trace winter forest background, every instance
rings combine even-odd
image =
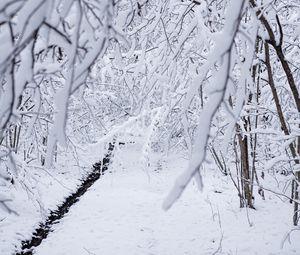
[[[216,196],[215,202],[204,204],[211,223],[207,223],[208,233],[210,224],[217,224],[222,233],[207,249],[187,254],[300,254],[300,197],[300,117],[300,0],[119,0],[0,0],[0,248],[1,254],[13,254],[20,250],[22,240],[28,240],[39,222],[43,222],[51,210],[80,185],[80,180],[92,170],[92,165],[102,159],[110,144],[114,144],[111,170],[104,179],[126,167],[127,161],[139,162],[137,169],[144,174],[136,183],[142,182],[146,175],[150,181],[154,167],[157,175],[173,178],[159,203],[161,214],[169,213],[161,209],[177,211],[175,207],[190,185],[204,191],[193,190],[192,195],[203,201],[206,187],[211,188],[211,182],[218,181],[211,192]],[[233,233],[226,231],[226,213],[221,210],[221,203],[230,197],[231,208],[239,215],[247,215],[238,225],[237,234],[251,232],[239,245],[243,247],[250,243],[251,249],[227,248],[226,241]],[[267,225],[282,242],[268,241],[273,250],[265,250],[263,243],[255,253],[250,238],[264,239],[264,233],[250,231],[258,225]],[[193,201],[188,199],[185,209],[192,215],[198,215]],[[103,254],[86,250],[77,254]],[[171,165],[181,158],[186,163]],[[134,178],[135,173],[127,171],[126,176]],[[196,227],[204,233],[203,226],[199,223]],[[165,250],[165,254],[183,254]],[[143,197],[141,203],[147,204],[147,197]],[[279,227],[281,220],[286,228]],[[108,249],[104,254],[114,254]],[[227,218],[228,225],[235,225]],[[131,155],[135,147],[137,154]],[[186,235],[181,232],[183,241]],[[97,198],[92,202],[97,205]]]

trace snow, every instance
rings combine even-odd
[[[286,149],[298,136],[298,112],[285,87],[286,77],[298,84],[297,69],[299,18],[296,0],[286,1],[292,4],[264,2],[259,8],[250,0],[252,14],[248,10],[248,1],[201,1],[121,1],[49,1],[33,0],[21,1],[3,0],[0,4],[0,18],[2,49],[0,60],[1,83],[0,94],[0,210],[0,232],[0,254],[13,254],[21,247],[21,241],[30,238],[33,230],[79,185],[80,180],[103,155],[106,142],[116,141],[116,150],[110,171],[90,189],[61,221],[57,222],[51,235],[36,250],[36,254],[285,254],[300,254],[299,227],[293,228],[291,223],[293,206],[288,200],[291,193],[291,177],[278,174],[300,171],[293,164]],[[221,175],[207,160],[207,147],[212,146],[220,151],[226,167],[243,160],[241,147],[232,158],[235,141],[236,123],[241,117],[248,118],[241,126],[241,136],[249,136],[249,158],[253,174],[255,168],[262,180],[254,182],[255,210],[239,209],[239,198],[229,177]],[[271,44],[280,46],[284,55],[278,63],[276,55],[280,57],[281,49],[271,50],[272,70],[287,124],[290,129],[289,135],[283,135],[270,92],[266,87],[267,79],[262,56],[264,52],[254,53],[254,46],[261,52],[259,39],[254,45],[258,33],[264,40],[271,39]],[[179,153],[166,157],[151,152],[163,147],[184,150],[188,154],[189,162]],[[266,201],[255,193],[260,183],[266,190]],[[296,68],[291,77],[283,59],[291,69]],[[233,107],[226,102],[229,96],[233,97]],[[252,74],[256,75],[257,84],[252,84]],[[254,64],[258,64],[257,69],[249,72]],[[294,191],[294,202],[300,201]],[[243,174],[238,173],[238,179],[246,178]],[[231,156],[225,154],[228,145]],[[127,143],[123,138],[130,132]],[[126,146],[120,146],[119,141],[126,142]]]
[[[16,250],[20,249],[22,240],[30,239],[33,231],[38,227],[39,223],[44,221],[51,210],[55,210],[64,200],[64,198],[74,192],[80,183],[80,179],[87,175],[91,170],[91,162],[96,162],[103,158],[105,149],[99,145],[86,149],[82,148],[81,157],[79,156],[80,166],[70,153],[59,153],[60,163],[54,165],[55,167],[47,170],[37,166],[35,169],[33,165],[30,169],[30,179],[26,169],[19,169],[20,180],[13,185],[6,187],[7,194],[11,194],[11,200],[8,204],[12,209],[18,213],[17,215],[13,213],[9,214],[2,210],[0,212],[0,254],[5,255],[14,254]],[[5,192],[4,187],[0,190]]]
[[[195,183],[191,183],[180,199],[169,211],[165,212],[161,207],[166,195],[173,183],[175,178],[188,163],[181,155],[173,155],[160,164],[154,163],[159,161],[160,155],[152,155],[152,163],[147,172],[141,170],[141,162],[137,161],[141,152],[141,145],[131,145],[116,152],[114,160],[107,173],[92,186],[89,190],[61,221],[54,226],[54,230],[35,251],[34,255],[101,254],[162,254],[166,255],[201,254],[298,254],[300,248],[298,231],[293,232],[290,237],[291,243],[286,241],[281,249],[285,235],[291,228],[290,215],[286,214],[289,204],[285,204],[272,194],[267,193],[265,202],[257,198],[256,204],[257,210],[248,210],[239,208],[237,195],[230,180],[220,176],[218,172],[207,168],[202,171],[205,185],[203,192],[199,192]]]

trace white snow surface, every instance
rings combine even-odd
[[[20,175],[27,176],[23,178],[20,176],[16,184],[8,186],[2,189],[3,192],[6,192],[11,200],[8,204],[18,215],[12,213],[10,214],[1,209],[0,212],[0,255],[8,255],[13,254],[20,249],[22,240],[26,240],[30,239],[33,231],[38,227],[40,222],[44,222],[51,210],[55,210],[64,200],[67,197],[75,191],[80,184],[82,179],[91,171],[92,164],[102,159],[105,152],[104,146],[98,144],[85,148],[81,148],[80,154],[77,159],[71,152],[59,152],[59,156],[61,162],[56,164],[51,169],[47,170],[40,167],[34,168],[33,166],[29,169],[19,169],[23,171]]]
[[[188,188],[170,210],[165,212],[162,208],[162,204],[176,177],[186,167],[188,162],[179,155],[173,155],[165,161],[159,161],[159,156],[152,156],[151,164],[147,170],[142,170],[141,155],[141,146],[134,145],[116,151],[114,160],[107,173],[92,186],[89,190],[61,221],[54,226],[54,230],[35,251],[35,255],[102,255],[124,255],[145,254],[149,255],[218,254],[300,254],[299,231],[293,231],[286,241],[286,234],[292,229],[291,215],[286,212],[293,211],[289,203],[284,203],[271,193],[266,193],[266,201],[261,200],[257,194],[255,210],[240,209],[237,195],[232,183],[218,172],[210,169],[203,169],[204,189],[200,193],[195,182],[191,182]]]
[[[96,182],[72,208],[64,218],[53,226],[54,231],[34,251],[34,255],[125,255],[129,254],[180,255],[189,254],[193,255],[212,254],[285,254],[300,254],[300,235],[299,230],[286,234],[293,229],[291,221],[292,206],[287,202],[283,202],[275,195],[267,192],[265,202],[257,194],[255,204],[257,210],[240,209],[237,194],[229,178],[222,176],[217,170],[211,169],[207,166],[202,169],[204,185],[203,192],[199,191],[196,183],[191,182],[187,189],[180,198],[169,211],[164,211],[161,206],[176,178],[187,167],[188,161],[180,154],[173,154],[163,161],[161,155],[153,154],[148,155],[150,165],[146,169],[141,144],[137,143],[117,148],[108,172]],[[41,213],[38,205],[19,189],[15,188],[15,197],[12,204],[19,215],[1,215],[0,228],[0,255],[6,255],[14,254],[16,249],[20,248],[21,240],[29,238],[32,232],[39,222],[45,219],[46,214],[74,190],[79,183],[77,179],[86,173],[88,163],[81,160],[84,167],[81,172],[72,162],[71,158],[66,167],[60,171],[51,172],[54,179],[44,172],[35,172],[39,175],[37,188],[43,203],[43,207],[47,212]],[[103,152],[99,146],[94,146],[91,151],[86,152],[85,160],[95,162]]]

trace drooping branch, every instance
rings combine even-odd
[[[196,143],[195,144],[189,165],[185,172],[178,177],[174,185],[163,204],[163,208],[167,211],[181,195],[193,177],[197,174],[206,156],[206,150],[209,138],[211,123],[224,98],[225,93],[231,66],[231,52],[236,34],[237,34],[243,11],[244,3],[243,1],[237,3],[232,1],[231,5],[227,7],[230,11],[230,18],[228,13],[227,16],[227,22],[224,28],[223,32],[228,39],[224,42],[225,35],[221,34],[216,46],[216,50],[207,58],[211,60],[200,72],[204,75],[197,81],[202,82],[211,66],[215,65],[221,58],[221,62],[218,73],[218,82],[215,89],[209,97],[209,101],[205,105],[199,119],[199,126],[195,138]]]

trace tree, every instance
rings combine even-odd
[[[295,15],[299,7],[294,1],[287,1],[289,4],[276,1],[266,4],[251,0],[238,3],[229,3],[226,9],[228,16],[224,18],[225,24],[221,31],[223,38],[228,38],[227,43],[215,41],[216,46],[209,56],[210,61],[203,66],[203,70],[196,86],[200,86],[208,71],[212,72],[218,72],[218,79],[212,92],[201,114],[197,134],[195,138],[194,152],[187,170],[177,181],[164,204],[164,208],[169,208],[181,194],[191,179],[199,170],[206,156],[206,148],[209,144],[212,125],[216,120],[216,114],[225,109],[233,118],[229,123],[223,139],[227,148],[233,133],[237,136],[240,150],[240,154],[236,154],[237,158],[241,163],[240,178],[241,186],[235,184],[239,192],[240,197],[247,200],[247,206],[253,207],[252,201],[254,181],[259,187],[259,193],[264,189],[259,183],[255,167],[259,158],[263,158],[258,152],[262,147],[269,132],[262,136],[259,129],[260,123],[266,122],[276,129],[278,125],[278,121],[268,122],[266,113],[261,116],[259,97],[269,98],[269,93],[261,95],[264,90],[258,85],[262,82],[270,85],[275,106],[279,117],[279,124],[287,137],[282,139],[291,139],[287,145],[291,152],[286,154],[286,146],[280,146],[277,155],[271,154],[272,158],[276,158],[289,164],[291,155],[295,164],[288,173],[294,175],[291,201],[294,203],[294,211],[293,224],[297,225],[299,218],[299,191],[298,150],[299,146],[298,135],[291,135],[291,126],[295,126],[295,117],[285,117],[279,101],[292,97],[294,103],[290,104],[288,108],[292,107],[291,111],[297,115],[299,111],[298,106],[299,94],[295,80],[298,76],[299,67],[288,60],[287,54],[291,59],[298,54],[297,42],[299,41]],[[285,90],[279,97],[274,84],[277,74],[281,76],[278,80]],[[270,64],[269,44],[273,49],[278,61]],[[226,169],[217,154],[212,152],[221,169]],[[266,69],[260,64],[255,64],[256,59],[266,65]],[[261,59],[261,53],[265,51],[265,59]],[[262,73],[267,73],[268,81],[263,77]],[[288,118],[292,120],[287,127],[286,122]],[[276,71],[272,71],[272,66],[276,66]],[[241,111],[243,107],[251,110]],[[256,18],[260,23],[257,27]],[[235,85],[232,91],[232,81]],[[268,148],[275,146],[268,144]],[[234,49],[238,52],[235,56]],[[284,85],[285,81],[288,86]]]
[[[41,165],[50,165],[57,141],[66,145],[66,138],[65,134],[69,102],[70,97],[84,84],[90,69],[99,55],[103,54],[107,45],[109,38],[117,34],[112,24],[113,2],[85,1],[37,1],[33,0],[23,1],[6,0],[0,3],[0,35],[3,42],[3,52],[0,57],[0,74],[1,79],[0,110],[1,171],[0,175],[7,179],[12,179],[7,176],[7,171],[14,177],[18,176],[17,164],[18,160],[29,162],[35,158],[34,153],[39,158]],[[24,158],[20,159],[17,155],[22,144],[24,147]],[[30,140],[25,141],[30,136]]]

